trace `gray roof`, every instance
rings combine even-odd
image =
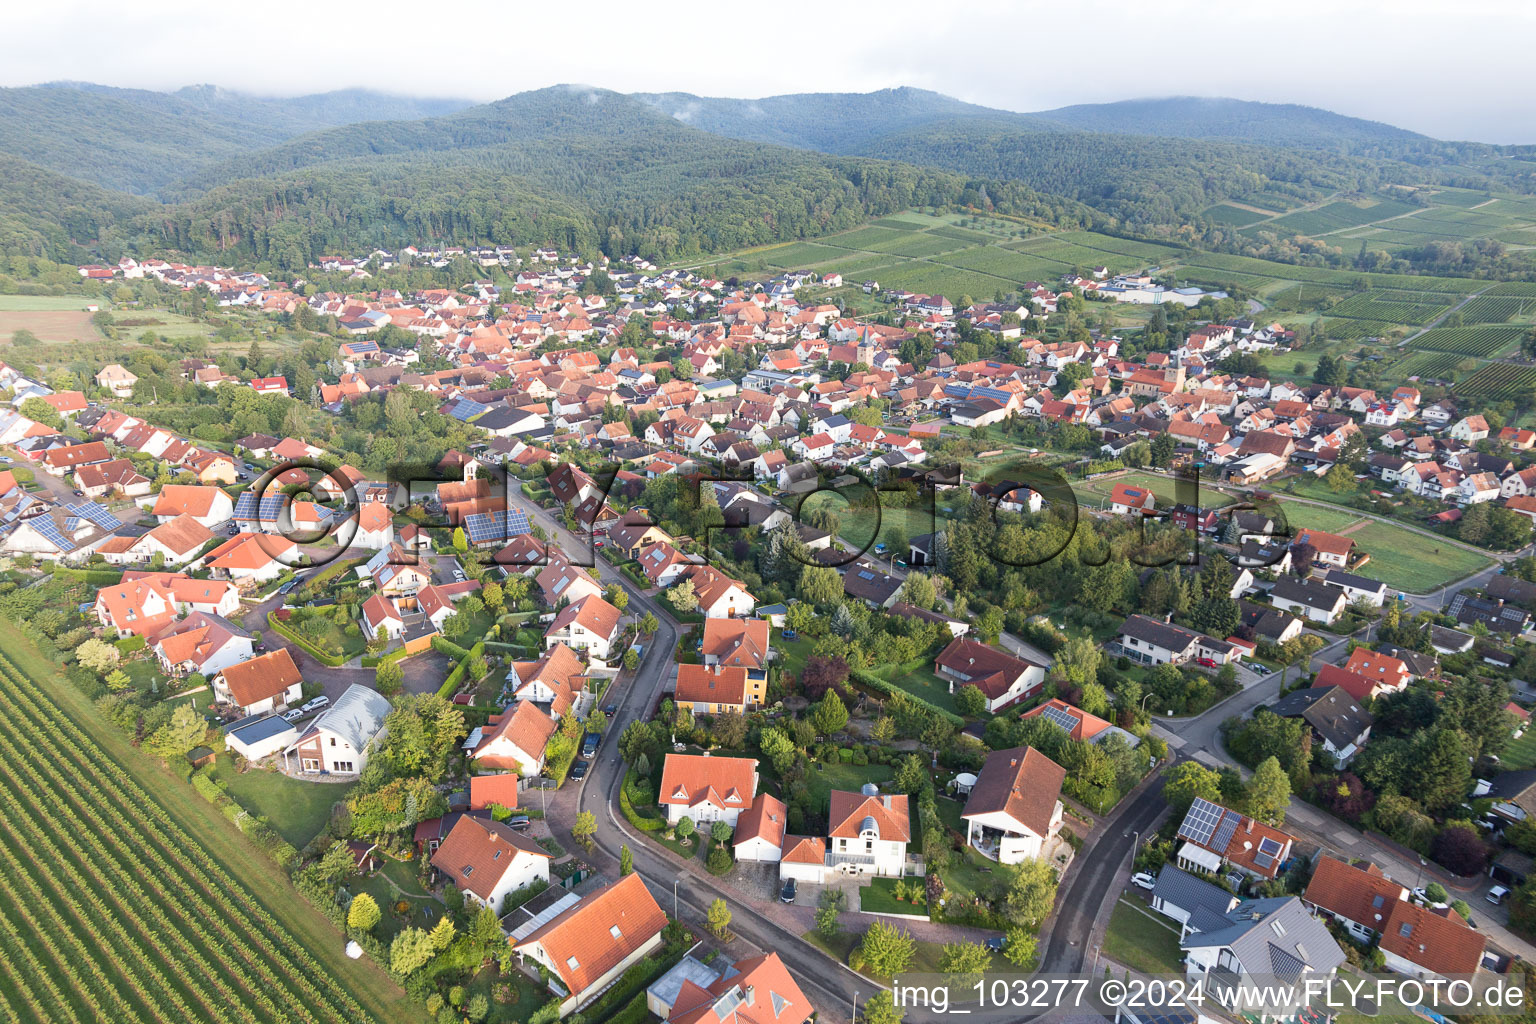
[[[1229,925],[1224,915],[1239,901],[1236,896],[1171,864],[1165,864],[1158,876],[1151,897],[1185,912],[1193,929],[1200,931],[1218,930]]]
[[[1207,932],[1192,933],[1181,942],[1181,949],[1229,947],[1248,975],[1273,975],[1286,980],[1298,979],[1305,973],[1324,974],[1341,965],[1346,958],[1321,921],[1309,912],[1298,897],[1288,896],[1250,900],[1239,903],[1224,915],[1226,927]]]
[[[1339,685],[1328,687],[1316,687],[1292,692],[1273,705],[1269,709],[1281,717],[1301,717],[1326,740],[1337,749],[1342,749],[1357,741],[1373,724],[1373,716],[1359,705],[1358,701]]]
[[[1341,588],[1363,590],[1376,593],[1385,592],[1385,584],[1380,581],[1345,572],[1337,569],[1330,569],[1325,573],[1323,578],[1325,584]]]
[[[322,728],[328,729],[351,744],[354,750],[362,751],[382,727],[385,718],[392,709],[388,700],[375,690],[360,684],[352,684],[337,701],[312,722],[305,735]]]
[[[1279,598],[1321,610],[1332,610],[1345,596],[1338,587],[1330,587],[1316,579],[1301,579],[1286,573],[1276,580],[1271,591],[1272,598]]]
[[[1160,648],[1175,652],[1181,652],[1190,649],[1200,638],[1199,634],[1179,626],[1142,615],[1132,615],[1126,619],[1120,628],[1120,635],[1132,637]]]

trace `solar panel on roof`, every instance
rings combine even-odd
[[[36,532],[60,551],[72,551],[75,545],[64,537],[60,531],[57,523],[46,515],[31,520],[31,525]]]
[[[124,524],[105,507],[95,502],[88,501],[65,506],[76,517],[89,521],[105,530],[114,530],[119,528]]]
[[[1211,846],[1215,849],[1225,849],[1229,844],[1240,822],[1240,815],[1225,811],[1225,816],[1221,821],[1212,840]]]
[[[1264,837],[1259,841],[1259,850],[1263,853],[1273,856],[1277,856],[1281,851],[1282,847],[1280,843],[1272,838]]]
[[[1225,813],[1225,809],[1203,798],[1195,798],[1178,832],[1178,836],[1206,846]]]
[[[865,570],[861,570],[857,574],[859,578],[866,580],[873,580],[875,577],[873,573]]]
[[[1055,706],[1047,705],[1042,712],[1042,716],[1065,731],[1071,733],[1078,723],[1077,719],[1063,709]]]

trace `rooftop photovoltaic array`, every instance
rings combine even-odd
[[[466,422],[487,411],[491,406],[466,398],[460,398],[449,412],[450,417]]]
[[[95,502],[82,502],[66,506],[73,516],[86,520],[105,531],[115,530],[125,525],[105,507]]]
[[[519,510],[502,510],[493,512],[473,514],[465,518],[464,525],[467,537],[471,544],[488,543],[532,532],[526,513]]]
[[[1195,798],[1178,831],[1178,837],[1190,840],[1201,845],[1208,844],[1226,813],[1224,808],[1202,798]]]
[[[1041,713],[1044,718],[1070,734],[1077,726],[1079,720],[1063,709],[1053,706],[1046,706]]]

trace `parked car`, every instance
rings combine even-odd
[[[571,768],[568,774],[568,778],[580,781],[587,773],[589,765],[584,761],[577,761]]]
[[[1262,676],[1270,674],[1272,670],[1268,666],[1261,663],[1256,663],[1251,666],[1252,671],[1258,675]]]
[[[1489,903],[1500,906],[1508,895],[1510,891],[1507,887],[1500,885],[1496,885],[1490,889],[1485,898]]]
[[[319,710],[328,706],[331,702],[330,698],[325,695],[320,695],[302,705],[302,710],[306,713]]]
[[[985,944],[988,950],[995,952],[1001,952],[1006,948],[1007,942],[1007,937],[1003,935],[998,935],[985,940]]]
[[[528,829],[531,825],[531,819],[525,815],[518,815],[507,819],[506,823],[508,827],[519,831]]]
[[[296,721],[304,716],[305,712],[302,708],[296,708],[285,711],[281,717],[286,721],[292,722]]]
[[[1217,668],[1218,666],[1217,662],[1213,659],[1208,657],[1201,657],[1196,659],[1196,663],[1202,667],[1211,668]]]
[[[75,489],[73,492],[74,495],[78,497],[84,497],[84,491],[80,489]]]
[[[785,881],[780,893],[780,902],[786,904],[792,904],[795,902],[797,893],[797,879],[791,878]]]
[[[603,713],[610,718],[618,712],[618,705],[614,704],[607,704],[602,709]]]
[[[1151,890],[1155,887],[1156,879],[1151,873],[1145,872],[1139,872],[1132,875],[1130,880],[1133,885],[1145,890]]]
[[[597,733],[588,733],[583,741],[581,752],[582,759],[589,759],[594,756],[601,742],[601,734]]]

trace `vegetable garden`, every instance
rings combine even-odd
[[[207,1021],[219,1024],[253,1024],[281,1020],[314,1024],[363,1024],[374,1019],[257,899],[233,877],[81,729],[68,720],[10,660],[0,655],[0,752],[9,767],[0,783],[0,815],[8,826],[0,834],[0,1008],[7,1019],[68,1022]]]

